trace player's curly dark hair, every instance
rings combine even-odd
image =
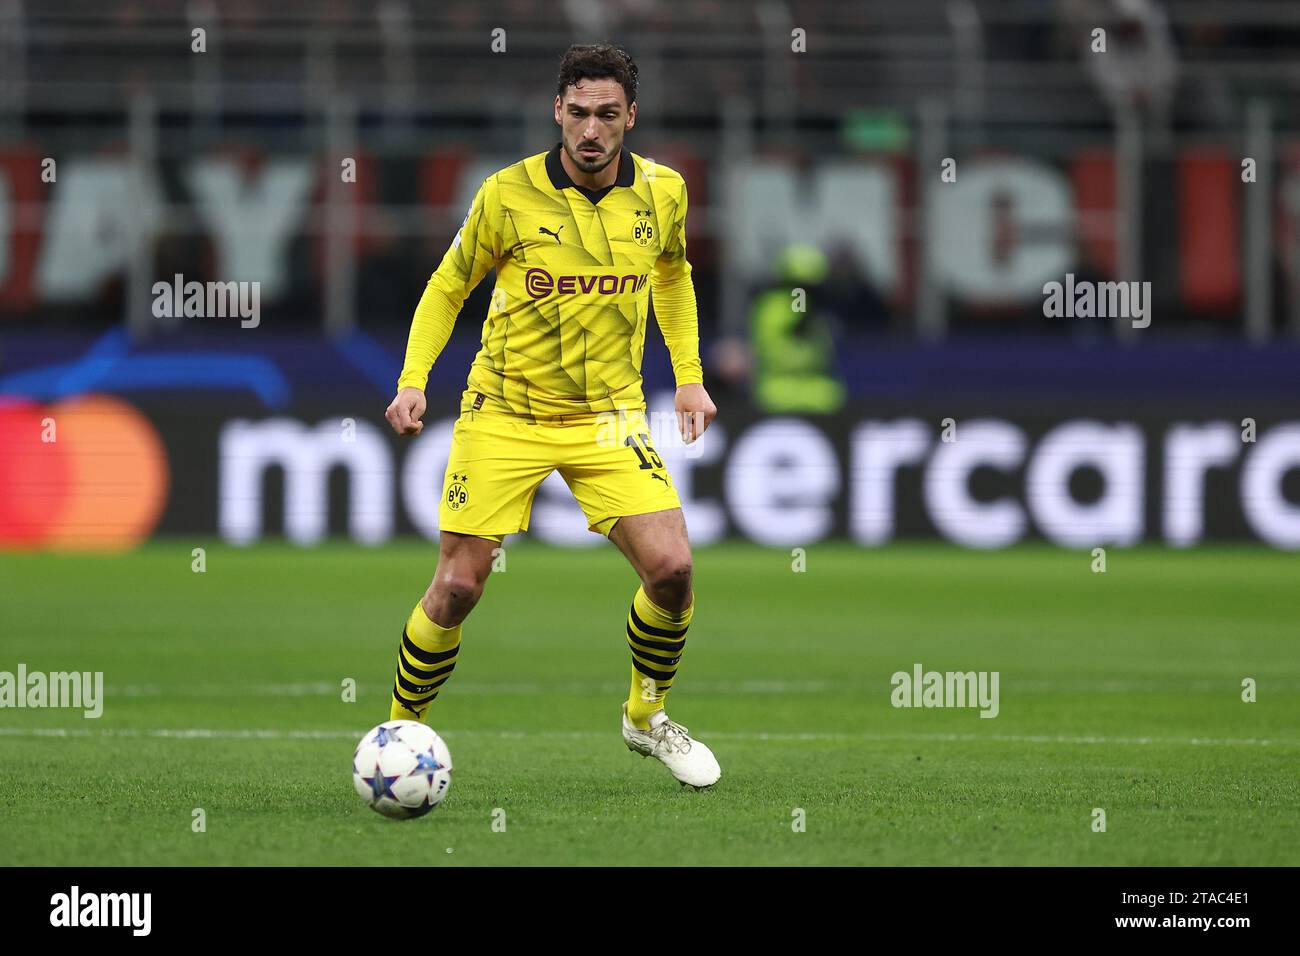
[[[608,43],[571,45],[561,56],[558,77],[557,93],[562,99],[567,88],[581,80],[612,78],[622,86],[626,94],[629,107],[636,101],[638,69],[630,54],[620,46]]]

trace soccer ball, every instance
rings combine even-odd
[[[358,795],[375,811],[387,817],[398,819],[419,817],[429,812],[445,798],[451,782],[452,762],[448,747],[434,730],[417,721],[397,720],[380,724],[365,735],[357,746],[353,760],[353,782]]]

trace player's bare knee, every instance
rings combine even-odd
[[[646,566],[643,583],[649,596],[653,602],[665,610],[674,612],[684,610],[690,603],[692,591],[693,563],[689,556],[666,555]]]
[[[458,607],[463,607],[467,612],[477,602],[483,591],[483,584],[475,575],[463,572],[457,572],[446,575],[441,582],[442,589],[451,603]]]
[[[444,571],[440,570],[422,600],[424,610],[431,620],[443,627],[451,627],[463,621],[477,603],[483,592],[484,582],[476,575],[469,571],[459,570]]]

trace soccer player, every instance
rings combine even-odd
[[[696,441],[717,413],[701,381],[695,296],[686,251],[687,190],[680,173],[626,150],[622,141],[636,121],[637,66],[623,48],[602,44],[571,46],[561,59],[554,110],[562,141],[487,177],[416,308],[397,394],[385,416],[399,435],[420,434],[427,377],[467,296],[493,266],[497,281],[454,429],[440,505],[440,553],[434,579],[406,622],[399,653],[390,718],[421,720],[457,663],[463,622],[482,595],[495,550],[506,536],[526,529],[537,487],[557,468],[585,513],[590,531],[606,535],[625,555],[640,578],[624,627],[632,658],[630,692],[623,706],[622,735],[629,750],[659,759],[683,785],[710,787],[722,774],[712,751],[666,715],[664,703],[680,665],[694,608],[691,554],[681,507],[670,475],[649,439],[641,374],[650,293],[675,374],[677,423],[685,442]]]

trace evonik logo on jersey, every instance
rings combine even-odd
[[[554,276],[542,268],[531,268],[525,274],[525,285],[528,295],[536,300],[552,294],[566,295],[587,294],[609,295],[634,294],[640,292],[644,287],[649,274],[565,274]]]

